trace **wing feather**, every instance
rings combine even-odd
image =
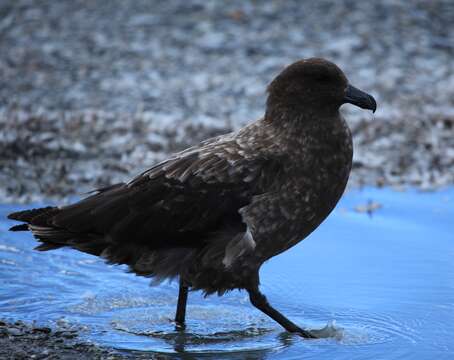
[[[77,203],[61,208],[44,222],[49,225],[49,230],[35,227],[35,233],[44,242],[60,244],[66,239],[73,247],[90,249],[89,242],[93,242],[94,251],[99,252],[103,245],[134,243],[146,245],[149,249],[171,247],[200,247],[216,237],[212,235],[226,229],[232,233],[244,233],[247,227],[238,211],[252,201],[252,197],[262,191],[258,185],[264,182],[260,178],[263,168],[270,161],[257,154],[256,158],[240,156],[240,145],[233,141],[220,142],[218,138],[210,142],[204,142],[200,148],[191,148],[153,167],[126,184],[120,184],[100,190]],[[82,245],[77,247],[78,242]]]
[[[28,223],[28,227],[42,243],[38,248],[45,251],[66,245],[94,255],[101,255],[113,263],[127,263],[136,271],[145,273],[146,265],[153,262],[155,250],[162,254],[171,249],[199,249],[211,244],[205,255],[221,254],[226,251],[225,266],[230,266],[233,259],[255,246],[252,232],[256,225],[251,223],[251,219],[240,211],[252,203],[254,198],[269,189],[269,179],[264,174],[279,173],[273,170],[282,164],[273,151],[246,151],[244,147],[251,145],[238,141],[236,136],[226,135],[203,142],[199,147],[190,148],[154,166],[127,183],[118,184],[98,190],[86,198],[74,204],[58,208],[42,209],[16,214],[15,218]],[[269,150],[272,142],[271,138],[269,144],[263,145]]]

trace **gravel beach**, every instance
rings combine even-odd
[[[354,134],[355,154],[350,186],[390,186],[398,188],[417,187],[426,191],[454,184],[454,4],[451,0],[317,1],[152,1],[98,1],[6,0],[0,2],[0,198],[3,203],[25,203],[33,201],[65,201],[95,188],[126,180],[175,152],[208,137],[235,130],[263,115],[267,84],[284,66],[301,58],[316,56],[329,58],[341,67],[354,85],[377,98],[378,111],[373,115],[347,105],[342,108]],[[80,344],[61,330],[5,321],[0,323],[0,357],[14,359],[63,359],[122,358],[126,356],[88,344]]]
[[[98,347],[93,344],[77,342],[77,330],[59,329],[54,330],[48,327],[37,326],[19,321],[12,323],[0,321],[0,359],[25,359],[62,359],[66,360],[75,359],[80,359],[84,360],[93,359],[107,359],[112,360],[125,358],[111,350]]]
[[[96,187],[126,180],[174,152],[207,137],[231,131],[263,115],[266,85],[285,65],[303,57],[320,56],[333,60],[341,66],[354,84],[375,96],[379,106],[375,116],[347,105],[343,108],[355,136],[355,159],[350,185],[369,185],[414,186],[431,190],[454,182],[454,60],[454,4],[450,1],[285,1],[250,2],[182,1],[90,1],[3,1],[0,6],[0,152],[0,198],[4,202],[27,202],[45,199],[61,201],[71,195],[79,195]]]

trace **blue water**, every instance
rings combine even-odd
[[[23,206],[0,205],[0,317],[12,320],[20,319],[55,326],[63,323],[78,327],[81,338],[129,352],[142,351],[172,354],[169,358],[259,359],[454,359],[454,189],[425,193],[415,191],[395,192],[388,189],[365,189],[347,193],[329,219],[305,241],[265,264],[261,270],[262,290],[274,306],[300,325],[312,328],[333,327],[334,338],[307,340],[283,332],[279,326],[251,306],[245,293],[237,291],[220,298],[214,296],[205,299],[198,293],[190,293],[187,315],[188,324],[185,332],[176,332],[170,319],[174,316],[178,284],[163,284],[157,287],[149,287],[149,280],[125,273],[123,267],[106,265],[97,258],[66,249],[43,253],[32,250],[36,243],[29,234],[6,232],[11,222],[3,220],[7,213]],[[356,206],[378,201],[382,207],[370,214],[355,211]]]

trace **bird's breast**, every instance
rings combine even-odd
[[[275,180],[268,199],[262,202],[263,209],[260,213],[262,218],[255,221],[262,226],[256,239],[258,244],[256,251],[266,258],[273,256],[287,249],[302,240],[318,227],[334,208],[345,189],[351,168],[352,160],[352,150],[351,137],[347,128],[342,128],[329,136],[319,135],[299,140],[293,140],[292,148],[287,150],[287,160],[283,162],[279,173],[274,174]]]

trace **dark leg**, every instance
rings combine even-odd
[[[180,278],[179,291],[175,321],[178,327],[183,328],[185,323],[186,306],[188,294],[188,287],[184,285],[184,281]]]
[[[288,331],[294,333],[298,333],[302,336],[306,338],[316,338],[309,331],[302,329],[288,319],[270,305],[267,300],[265,296],[259,291],[258,287],[256,287],[251,289],[247,289],[250,299],[251,303],[257,308],[277,322],[282,326]]]

